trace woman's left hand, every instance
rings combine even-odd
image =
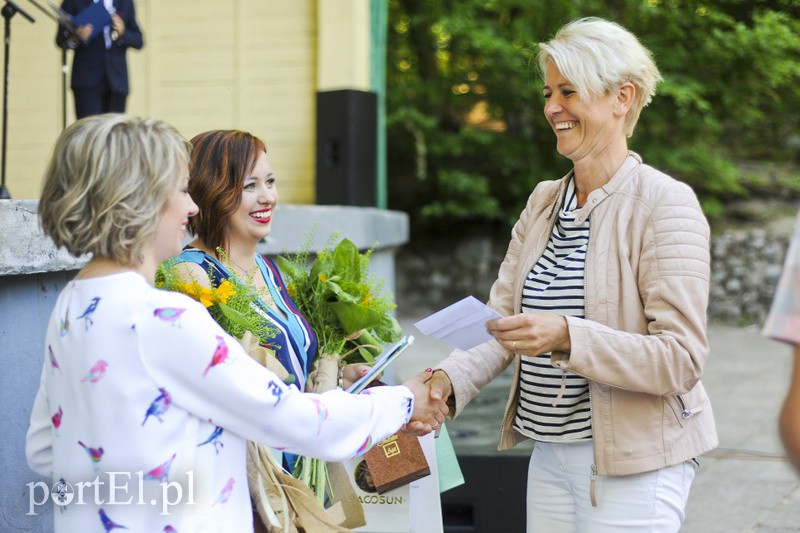
[[[357,363],[355,364],[350,364],[343,367],[342,380],[343,388],[346,389],[370,371],[370,367],[365,364]]]
[[[535,312],[531,313],[522,313],[486,322],[487,331],[506,349],[517,354],[536,356],[554,351],[560,351],[569,352],[571,347],[570,338],[566,318],[560,315],[546,312]]]

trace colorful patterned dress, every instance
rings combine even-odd
[[[270,348],[275,350],[276,356],[287,371],[295,377],[294,385],[303,391],[317,351],[317,340],[314,331],[289,296],[285,284],[277,267],[271,260],[256,254],[255,258],[261,275],[266,283],[271,297],[282,314],[277,312],[259,298],[256,302],[266,321],[278,330],[278,334],[270,342]],[[187,247],[176,259],[177,263],[190,262],[200,265],[204,271],[213,271],[216,285],[235,275],[215,258],[197,249]]]
[[[155,289],[139,274],[128,272],[96,278],[71,281],[59,296],[47,328],[40,386],[34,403],[26,445],[28,465],[36,472],[73,489],[74,501],[54,511],[56,532],[109,531],[123,527],[132,532],[252,531],[252,514],[245,463],[245,440],[254,440],[283,451],[337,461],[356,455],[397,430],[410,416],[414,398],[406,387],[379,387],[360,397],[336,390],[320,395],[303,393],[287,385],[244,353],[238,342],[224,332],[201,304],[184,295]]]

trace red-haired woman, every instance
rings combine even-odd
[[[271,233],[273,217],[278,200],[276,177],[268,161],[264,142],[250,133],[236,130],[214,130],[197,135],[190,141],[193,146],[190,163],[190,193],[199,207],[199,213],[190,221],[189,230],[196,237],[179,256],[177,269],[186,281],[196,281],[210,287],[209,268],[214,274],[216,284],[232,276],[255,287],[260,297],[256,302],[264,317],[279,331],[271,346],[284,368],[295,377],[294,385],[303,390],[317,350],[317,340],[313,330],[292,301],[275,262],[256,253],[256,245]],[[365,365],[354,365],[345,372],[344,381],[354,381],[369,370]]]
[[[278,196],[275,176],[268,162],[264,142],[247,132],[215,130],[200,134],[190,140],[193,146],[190,164],[190,193],[198,205],[200,213],[190,222],[189,230],[196,237],[178,258],[178,270],[186,281],[195,281],[210,287],[209,270],[214,273],[216,283],[233,276],[254,286],[260,296],[256,303],[262,314],[279,332],[271,346],[285,369],[295,377],[294,385],[303,391],[317,348],[317,340],[314,332],[289,297],[278,269],[274,263],[256,253],[256,245],[270,234]]]

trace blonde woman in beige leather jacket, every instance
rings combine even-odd
[[[700,380],[707,359],[706,312],[709,290],[709,227],[691,188],[646,165],[626,147],[642,107],[649,102],[660,75],[648,52],[631,33],[616,24],[595,18],[576,21],[562,28],[550,42],[540,45],[539,61],[544,75],[545,115],[556,136],[558,152],[573,161],[574,169],[562,179],[537,185],[516,225],[488,303],[505,317],[486,324],[495,339],[468,351],[455,351],[436,368],[429,382],[432,396],[448,398],[454,417],[491,381],[513,362],[515,372],[500,435],[501,451],[529,437],[514,426],[520,399],[520,360],[549,358],[550,366],[588,381],[591,436],[583,441],[544,442],[536,439],[528,477],[528,531],[678,531],[683,520],[686,501],[699,456],[718,445],[711,407]],[[575,223],[589,222],[583,281],[584,317],[522,310],[523,286],[548,244],[569,187],[576,195]]]

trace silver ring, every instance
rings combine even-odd
[[[439,425],[438,421],[434,421],[433,425],[431,426],[435,428],[439,426]]]

